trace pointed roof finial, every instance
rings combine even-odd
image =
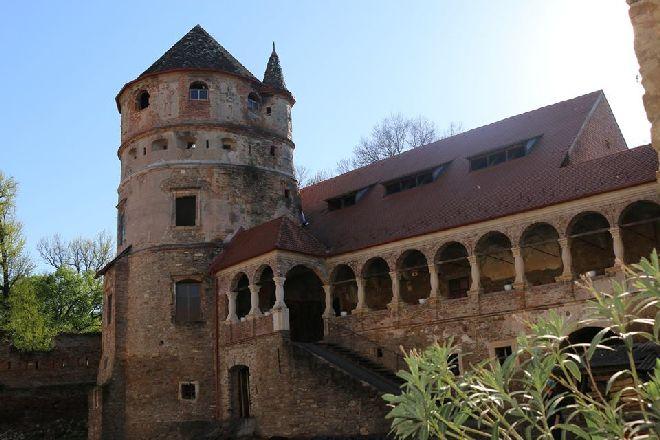
[[[268,61],[266,69],[264,76],[263,83],[277,89],[283,90],[287,90],[284,79],[278,56],[275,49],[275,43],[273,40],[273,50]]]

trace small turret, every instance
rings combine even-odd
[[[280,90],[288,91],[285,83],[279,59],[275,49],[275,44],[273,41],[273,49],[267,64],[266,70],[265,70],[263,82],[264,84],[274,88]]]

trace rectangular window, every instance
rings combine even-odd
[[[112,304],[113,297],[112,293],[107,296],[107,301],[106,308],[107,312],[107,317],[106,317],[108,325],[112,323],[113,307],[113,302]]]
[[[447,164],[443,164],[432,169],[428,169],[422,172],[412,175],[405,176],[398,179],[383,184],[385,188],[385,195],[388,195],[434,182],[443,172],[445,169]]]
[[[181,382],[180,385],[180,398],[183,400],[196,400],[197,396],[197,384],[194,382]]]
[[[125,239],[125,219],[124,214],[121,209],[118,211],[117,220],[117,243],[118,245],[122,245],[124,243]]]
[[[538,136],[524,141],[509,145],[508,146],[477,157],[469,158],[470,164],[470,170],[474,171],[488,167],[497,165],[504,162],[526,156],[541,136]]]
[[[182,197],[177,197],[175,203],[175,226],[196,226],[196,196],[184,196]]]
[[[201,300],[200,293],[201,287],[199,282],[193,281],[185,281],[176,283],[175,288],[175,323],[199,322],[202,318],[201,313]]]
[[[461,298],[466,297],[469,289],[469,277],[462,277],[459,278],[448,280],[448,284],[449,296],[450,299]]]
[[[501,365],[502,364],[503,364],[509,355],[510,356],[512,353],[512,346],[508,345],[507,346],[495,347],[494,350],[495,356]]]
[[[451,353],[447,359],[448,363],[448,369],[456,376],[460,376],[460,361],[458,353]]]
[[[488,166],[488,162],[487,157],[478,157],[480,158],[471,159],[470,164],[471,171],[473,171],[485,168]]]

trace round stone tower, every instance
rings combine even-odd
[[[291,107],[295,100],[286,87],[274,45],[262,82],[256,78],[201,27],[196,26],[135,80],[125,85],[115,99],[121,116],[121,144],[117,152],[121,163],[117,224],[118,257],[106,268],[103,328],[103,353],[90,418],[90,438],[134,439],[165,438],[194,438],[212,427],[217,412],[215,344],[216,296],[213,281],[209,274],[209,264],[227,238],[241,228],[249,228],[283,215],[300,219],[300,203],[294,173],[291,134]]]

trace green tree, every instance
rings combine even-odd
[[[41,303],[37,297],[35,285],[30,278],[23,278],[15,284],[9,298],[9,310],[7,323],[5,327],[11,337],[12,343],[17,349],[24,351],[46,351],[52,347],[53,338],[57,332],[50,324],[48,318],[45,314]]]
[[[551,439],[555,438],[602,439],[657,439],[660,431],[660,359],[656,359],[655,368],[650,377],[641,377],[633,356],[636,345],[644,342],[658,345],[660,328],[660,270],[655,250],[649,260],[643,259],[640,264],[624,270],[627,278],[624,284],[614,283],[612,293],[595,291],[590,279],[584,279],[583,287],[592,291],[593,299],[588,303],[587,318],[581,322],[571,322],[554,312],[528,325],[528,332],[518,338],[518,349],[501,364],[496,360],[487,360],[473,366],[459,378],[450,370],[458,348],[451,341],[420,351],[413,351],[406,356],[408,370],[398,373],[405,381],[400,395],[384,395],[385,400],[393,407],[387,417],[392,420],[392,430],[398,439]],[[591,366],[592,357],[614,347],[628,359],[626,367],[614,373],[604,388],[597,385]],[[571,344],[567,336],[581,326],[593,325],[594,321],[606,326],[595,335],[591,343]],[[613,383],[625,380],[628,385],[621,389],[612,389]]]
[[[66,332],[84,333],[100,330],[101,320],[101,310],[103,294],[102,280],[95,278],[94,271],[87,271],[79,273],[75,270],[66,266],[62,266],[53,273],[29,277],[37,298],[48,321],[50,326],[59,333]]]
[[[17,190],[17,185],[14,179],[6,176],[0,170],[0,302],[4,303],[8,300],[13,286],[23,277],[27,276],[34,267],[25,253],[25,241],[22,235],[22,224],[15,219],[15,202]]]

